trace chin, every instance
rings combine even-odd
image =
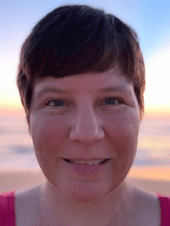
[[[103,197],[107,194],[108,190],[108,189],[105,188],[105,190],[103,187],[91,182],[82,182],[84,183],[77,182],[77,183],[69,187],[64,191],[65,190],[61,191],[64,192],[66,196],[76,201],[83,202],[88,202],[93,201],[99,199]]]
[[[94,201],[100,198],[101,198],[101,196],[97,194],[93,193],[85,193],[87,194],[82,193],[78,192],[80,193],[74,193],[70,194],[72,200],[73,199],[74,201],[83,202],[89,202]]]

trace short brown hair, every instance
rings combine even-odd
[[[107,14],[102,10],[93,8],[86,5],[65,5],[55,9],[38,22],[24,43],[21,50],[19,68],[18,66],[17,84],[22,102],[27,116],[28,117],[30,109],[33,89],[35,79],[43,79],[44,77],[51,76],[55,78],[59,78],[87,72],[103,72],[108,70],[118,64],[121,70],[123,76],[127,78],[129,82],[133,83],[135,92],[140,109],[140,115],[142,120],[144,112],[145,69],[144,62],[137,35],[134,30],[113,15]]]

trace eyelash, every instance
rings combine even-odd
[[[120,98],[112,97],[108,97],[103,100],[104,101],[109,100],[110,99],[119,101],[119,103],[115,105],[122,104],[125,102]],[[55,101],[61,101],[66,103],[66,101],[62,99],[52,99],[54,100],[50,100],[46,103],[46,107],[47,106],[51,107],[49,105],[50,102]],[[64,107],[62,106],[54,106],[53,107],[57,108],[60,107]],[[113,106],[115,106],[114,104]]]

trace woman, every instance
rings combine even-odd
[[[22,46],[17,82],[21,98],[26,114],[30,134],[32,138],[35,152],[38,162],[46,178],[46,182],[31,189],[15,194],[15,208],[11,210],[12,218],[17,226],[50,225],[68,226],[76,225],[80,226],[85,225],[92,226],[131,225],[150,226],[169,225],[162,207],[164,200],[168,211],[168,198],[151,195],[129,185],[125,179],[131,167],[136,154],[139,128],[144,114],[145,71],[143,59],[136,33],[132,29],[117,18],[98,9],[83,5],[70,5],[57,8],[44,17],[34,28]],[[0,197],[7,200],[10,196],[9,194],[5,197]],[[2,217],[6,216],[4,211]]]

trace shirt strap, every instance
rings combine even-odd
[[[161,226],[165,226],[170,225],[170,197],[166,196],[168,197],[166,197],[159,193],[157,193],[158,198],[159,200],[161,212]]]
[[[0,194],[0,225],[7,226],[15,226],[15,191],[11,191],[11,192]]]

